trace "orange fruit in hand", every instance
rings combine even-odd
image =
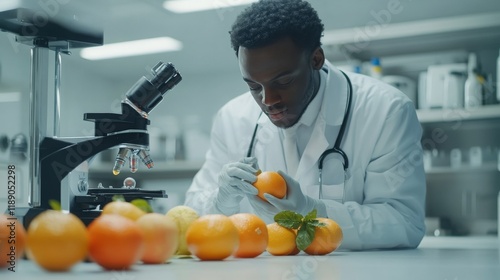
[[[233,215],[229,217],[238,230],[239,236],[239,245],[237,250],[233,255],[240,258],[251,258],[256,257],[265,251],[268,243],[268,234],[267,227],[264,221],[256,215],[248,213],[239,213]]]
[[[337,249],[340,245],[342,241],[343,237],[343,232],[339,225],[334,221],[330,219],[326,218],[317,218],[317,220],[326,224],[326,226],[320,227],[315,227],[315,235],[312,243],[303,251],[310,255],[325,255],[330,253]]]
[[[295,251],[296,245],[296,235],[294,231],[290,229],[283,227],[276,223],[272,223],[267,225],[268,233],[269,236],[267,248],[266,250],[271,254],[277,256],[288,255]]]
[[[168,216],[157,213],[147,213],[141,217],[136,221],[144,235],[145,248],[141,259],[144,263],[153,264],[158,264],[166,262],[174,254],[177,249],[178,243],[178,231],[176,222]]]
[[[232,255],[237,250],[239,242],[239,235],[237,229],[229,217],[218,214],[210,214],[201,217],[191,223],[186,233],[186,240],[189,251],[201,260],[222,260]]]
[[[28,255],[39,265],[45,269],[51,271],[64,271],[69,270],[72,266],[81,261],[87,256],[88,250],[88,237],[86,228],[83,222],[73,214],[54,210],[46,210],[34,218],[28,227],[27,234],[27,243]]]
[[[17,264],[15,263],[22,258],[25,249],[26,243],[26,232],[21,222],[19,222],[16,218],[9,215],[1,214],[0,217],[0,268],[9,266],[13,267]]]
[[[125,217],[135,221],[142,216],[146,214],[146,212],[129,202],[123,201],[112,201],[103,207],[101,215],[106,214],[118,214]]]
[[[90,258],[104,268],[110,270],[124,270],[128,269],[142,257],[144,250],[144,236],[139,226],[136,222],[117,214],[102,214],[88,225],[89,242],[89,254]]]
[[[287,187],[286,182],[282,176],[278,173],[273,171],[264,171],[257,175],[257,180],[253,184],[258,190],[257,196],[266,201],[267,201],[264,196],[264,193],[268,193],[278,198],[284,198],[287,192]]]

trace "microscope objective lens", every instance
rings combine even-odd
[[[138,154],[142,161],[146,166],[149,169],[153,168],[154,164],[154,163],[150,156],[148,152],[144,150],[141,150]]]
[[[125,160],[129,151],[129,149],[125,148],[120,148],[118,153],[115,159],[115,163],[112,171],[115,176],[119,174],[121,170],[121,168],[125,162]]]
[[[138,170],[137,164],[138,160],[136,153],[132,153],[130,156],[129,160],[130,166],[130,170],[133,174],[134,173]]]
[[[115,176],[119,174],[121,169],[121,164],[117,162],[116,162],[114,166],[112,171]]]

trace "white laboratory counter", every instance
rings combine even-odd
[[[238,259],[232,258],[221,261],[201,261],[194,259],[172,259],[169,263],[160,265],[146,265],[138,264],[128,271],[106,271],[102,269],[95,263],[79,263],[68,272],[60,273],[50,273],[43,270],[31,261],[23,260],[18,263],[14,273],[3,269],[0,273],[0,279],[45,279],[49,280],[64,279],[122,280],[185,279],[304,279],[382,279],[386,280],[397,279],[455,280],[472,279],[476,280],[489,279],[500,279],[500,255],[498,243],[496,238],[483,238],[480,248],[474,248],[462,245],[478,242],[468,238],[455,239],[451,242],[441,238],[426,238],[418,249],[408,250],[360,251],[337,251],[327,256],[309,256],[302,253],[295,256],[276,257],[266,253],[254,259]],[[441,249],[437,245],[444,241],[445,245]]]

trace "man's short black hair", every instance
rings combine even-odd
[[[320,39],[324,30],[324,27],[316,12],[307,1],[297,0],[261,0],[247,8],[239,15],[234,23],[230,32],[231,44],[237,55],[240,46],[251,49],[267,46],[282,38],[290,37],[294,43],[308,51],[312,51],[321,45]]]

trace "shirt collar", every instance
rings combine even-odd
[[[301,117],[297,125],[302,124],[308,126],[313,125],[320,111],[324,95],[325,90],[325,86],[327,75],[326,71],[320,70],[320,86],[316,95],[310,103]]]

